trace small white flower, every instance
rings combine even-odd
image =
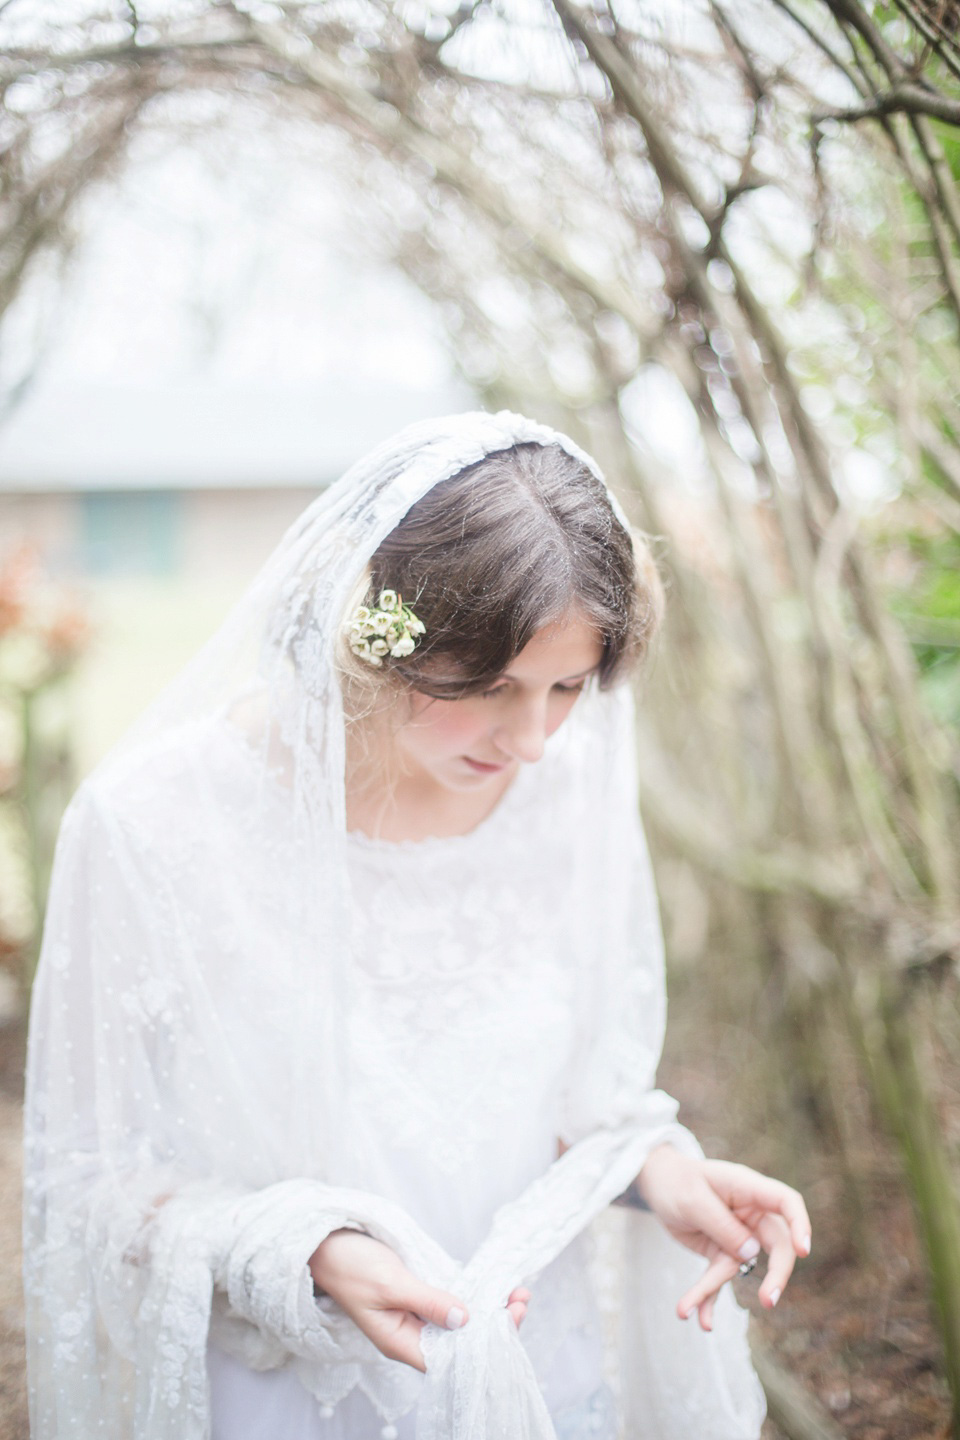
[[[408,606],[404,605],[397,591],[385,589],[380,592],[377,609],[364,605],[358,606],[348,624],[348,637],[352,652],[373,666],[380,666],[387,655],[402,658],[412,653],[417,643],[415,638],[426,633],[426,627]]]

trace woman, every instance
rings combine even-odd
[[[744,1167],[706,1161],[668,1096],[652,1088],[665,1015],[656,903],[637,815],[629,675],[655,632],[659,590],[591,460],[564,436],[504,411],[416,424],[363,460],[305,511],[217,635],[76,794],[62,825],[31,1023],[27,1108],[26,1275],[33,1440],[99,1435],[147,1440],[354,1440],[379,1434],[426,1440],[757,1437],[764,1410],[738,1308],[723,1283],[762,1246],[771,1254],[760,1300],[773,1305],[809,1240],[809,1220],[797,1193]],[[591,1279],[587,1227],[624,1193],[648,1211],[618,1211],[605,1309],[620,1321],[627,1346],[619,1376],[604,1369],[604,1310]]]

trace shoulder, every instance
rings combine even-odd
[[[205,800],[219,794],[236,793],[237,782],[249,768],[242,739],[231,737],[230,728],[217,718],[205,717],[120,746],[108,755],[78,787],[64,816],[63,829],[68,833],[77,829],[148,841],[150,849],[163,848],[164,842],[181,831]]]

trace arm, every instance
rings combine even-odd
[[[171,881],[166,854],[158,859],[152,836],[132,834],[95,790],[82,788],[65,818],[52,881],[42,955],[32,1001],[25,1115],[24,1271],[32,1432],[36,1440],[81,1440],[100,1427],[113,1434],[133,1433],[133,1413],[165,1413],[178,1433],[200,1433],[206,1406],[205,1346],[211,1318],[223,1320],[251,1363],[265,1368],[298,1356],[336,1400],[344,1391],[344,1368],[390,1363],[340,1306],[315,1301],[309,1263],[332,1230],[361,1223],[402,1252],[406,1266],[444,1288],[444,1260],[425,1250],[410,1217],[367,1207],[369,1197],[297,1180],[264,1185],[272,1167],[252,1147],[263,1143],[241,1067],[236,1074],[207,1057],[219,1038],[218,993],[205,985],[204,968],[177,969],[168,938],[199,892]]]
[[[331,1404],[343,1393],[345,1371],[403,1361],[422,1369],[419,1347],[406,1342],[399,1352],[383,1319],[386,1308],[401,1312],[402,1339],[414,1341],[421,1319],[454,1305],[448,1257],[434,1254],[408,1216],[370,1196],[301,1180],[257,1185],[257,1175],[277,1171],[252,1148],[262,1142],[244,1075],[206,1060],[219,1035],[218,992],[205,984],[202,965],[178,972],[166,941],[185,908],[199,903],[198,888],[180,883],[161,856],[89,788],[79,795],[65,820],[31,1014],[26,1115],[25,1257],[31,1402],[36,1440],[84,1440],[106,1407],[116,1434],[130,1432],[129,1405],[170,1405],[186,1428],[204,1423],[206,1337],[211,1320],[254,1367],[269,1368],[294,1358],[308,1366],[315,1393],[328,1385]],[[377,1237],[366,1246],[396,1251],[391,1290],[379,1289],[373,1315],[354,1291],[370,1277],[326,1276],[330,1298],[316,1301],[312,1269],[323,1279],[328,1235],[361,1224]],[[206,920],[196,928],[216,938]]]
[[[663,947],[652,871],[638,809],[632,698],[626,692],[609,698],[605,721],[585,759],[595,757],[576,828],[580,846],[574,878],[572,926],[580,951],[581,992],[576,1006],[581,1033],[564,1107],[563,1141],[573,1141],[597,1128],[629,1121],[649,1127],[656,1072],[664,1034],[666,1006]],[[796,1256],[809,1252],[809,1221],[801,1198],[790,1188],[747,1168],[706,1160],[691,1132],[675,1124],[672,1133],[652,1133],[650,1151],[622,1203],[653,1209],[674,1238],[712,1262],[698,1285],[685,1287],[677,1308],[684,1319],[696,1306],[704,1329],[712,1324],[713,1296],[752,1251],[767,1248],[772,1260],[759,1297],[769,1307],[785,1286]]]

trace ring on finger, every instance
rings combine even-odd
[[[745,1276],[752,1272],[757,1265],[759,1258],[755,1256],[750,1259],[740,1264],[737,1270],[741,1276]]]

